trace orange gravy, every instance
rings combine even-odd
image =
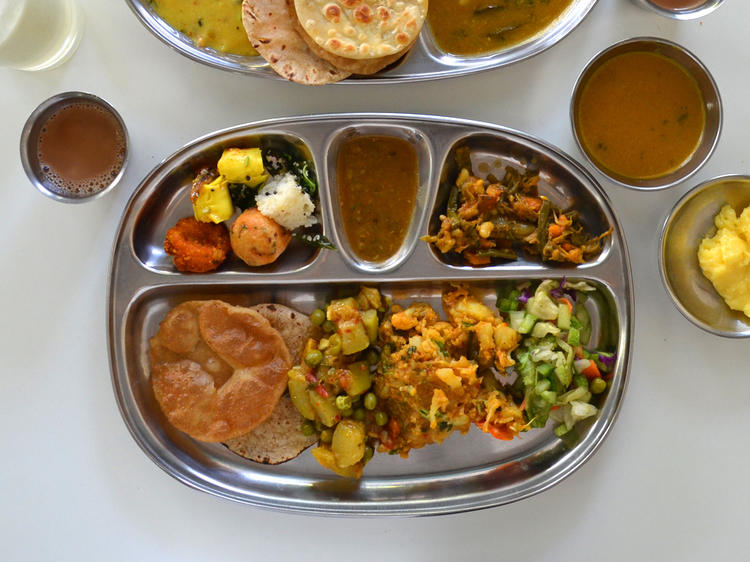
[[[604,62],[590,77],[584,85],[576,110],[576,124],[582,143],[589,155],[603,167],[617,174],[633,179],[645,179],[663,176],[679,168],[693,153],[699,145],[705,125],[705,115],[703,99],[697,83],[680,64],[662,55],[650,52],[628,52]]]

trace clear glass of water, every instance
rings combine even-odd
[[[77,48],[83,31],[83,14],[75,0],[0,0],[0,66],[29,71],[43,70],[53,68],[65,62]]]

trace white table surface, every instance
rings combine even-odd
[[[626,0],[602,0],[576,31],[550,50],[526,62],[469,77],[407,85],[357,85],[314,88],[226,73],[196,64],[164,46],[140,24],[123,1],[79,0],[88,20],[80,49],[66,65],[48,72],[29,73],[0,69],[0,155],[4,177],[0,183],[4,203],[0,224],[2,285],[0,427],[0,558],[7,560],[198,560],[202,559],[283,560],[538,560],[741,559],[747,554],[750,447],[748,443],[750,380],[746,363],[750,342],[722,339],[700,331],[679,314],[662,287],[657,268],[657,233],[664,216],[681,195],[701,181],[724,173],[747,173],[750,121],[750,49],[747,42],[750,1],[731,0],[705,19],[682,24],[639,9]],[[278,116],[345,111],[388,111],[438,114],[482,120],[530,132],[582,160],[571,134],[568,114],[569,96],[578,73],[591,56],[613,42],[641,34],[672,39],[694,52],[712,70],[724,101],[724,128],[717,151],[698,175],[672,189],[656,193],[633,192],[598,177],[623,222],[631,254],[636,305],[635,339],[629,385],[616,425],[597,453],[576,473],[546,492],[515,504],[472,513],[430,518],[332,519],[274,513],[222,500],[186,487],[163,472],[142,453],[122,422],[112,391],[106,348],[105,302],[110,251],[118,221],[132,191],[151,168],[189,140],[221,127]],[[88,91],[108,99],[120,112],[128,125],[133,150],[123,183],[107,197],[82,205],[63,205],[41,196],[25,179],[18,155],[18,138],[27,115],[45,98],[68,89]]]

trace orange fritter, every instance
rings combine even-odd
[[[164,248],[167,253],[173,256],[175,266],[179,271],[200,273],[214,270],[224,261],[231,247],[228,231],[224,224],[219,224],[200,222],[193,217],[186,217],[179,220],[177,224],[168,230],[165,239]]]
[[[168,313],[157,333],[150,341],[151,378],[154,394],[168,420],[177,428],[198,440],[213,442],[223,441],[248,433],[269,417],[287,386],[287,372],[291,366],[290,354],[281,336],[264,317],[251,309],[233,306],[218,300],[208,301],[191,301],[180,304]]]

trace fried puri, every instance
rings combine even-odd
[[[306,435],[301,430],[304,419],[287,395],[283,395],[270,417],[251,432],[225,442],[228,448],[234,452],[253,461],[268,464],[277,464],[293,459],[308,447],[317,442],[318,434]],[[308,338],[313,336],[315,329],[308,317],[286,306],[268,303],[254,306],[250,308],[265,317],[274,328],[279,331],[289,351],[294,365],[301,363],[305,344]]]
[[[157,333],[150,341],[150,355],[152,386],[157,401],[170,423],[197,440],[212,442],[225,441],[248,433],[269,417],[287,386],[287,372],[291,366],[291,357],[282,337],[263,316],[252,310],[215,301],[190,301],[180,304],[168,313]]]

